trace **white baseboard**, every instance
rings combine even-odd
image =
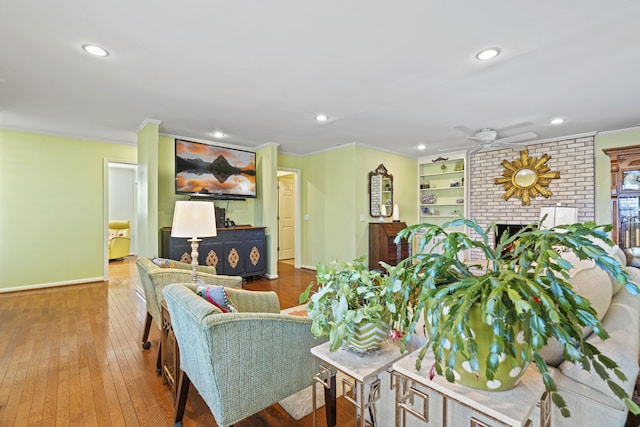
[[[0,293],[12,292],[19,291],[39,289],[71,285],[96,282],[101,282],[105,281],[103,277],[96,277],[94,278],[87,278],[68,281],[54,282],[21,286],[4,288],[0,288]]]
[[[315,266],[301,265],[300,264],[300,268],[316,271],[316,267]]]

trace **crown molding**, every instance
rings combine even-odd
[[[93,135],[69,132],[65,132],[50,130],[38,129],[25,127],[7,126],[2,126],[0,129],[4,130],[20,132],[59,137],[69,138],[82,140],[96,142],[116,144],[136,146],[138,141],[132,140],[122,140],[106,138]],[[132,138],[136,135],[132,133]]]
[[[145,118],[141,123],[136,130],[136,134],[140,133],[144,127],[148,124],[154,124],[159,126],[162,122],[162,120],[155,119],[149,118]]]

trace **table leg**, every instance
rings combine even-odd
[[[325,411],[326,415],[327,427],[336,427],[336,400],[337,396],[336,387],[336,375],[332,375],[329,379],[329,387],[324,387],[325,405]]]

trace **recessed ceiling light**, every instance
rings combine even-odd
[[[559,117],[557,118],[555,118],[550,121],[550,124],[554,125],[558,125],[563,123],[564,121],[564,119]]]
[[[220,131],[215,131],[210,134],[215,138],[223,138],[227,136],[226,134]]]
[[[417,147],[418,150],[424,150],[426,149],[426,145],[424,144],[419,144]]]
[[[476,59],[484,61],[485,60],[489,60],[494,58],[500,54],[501,50],[502,49],[495,47],[489,47],[491,48],[487,48],[480,51],[475,55]]]
[[[328,116],[325,114],[319,114],[314,118],[319,122],[324,122],[328,120]]]
[[[85,44],[81,46],[83,50],[92,55],[100,57],[105,57],[109,55],[108,50],[107,52],[104,48],[94,45],[89,44]]]

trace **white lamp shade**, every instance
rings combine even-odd
[[[175,205],[171,235],[173,237],[191,238],[212,237],[217,235],[214,203],[209,201],[176,201]]]

